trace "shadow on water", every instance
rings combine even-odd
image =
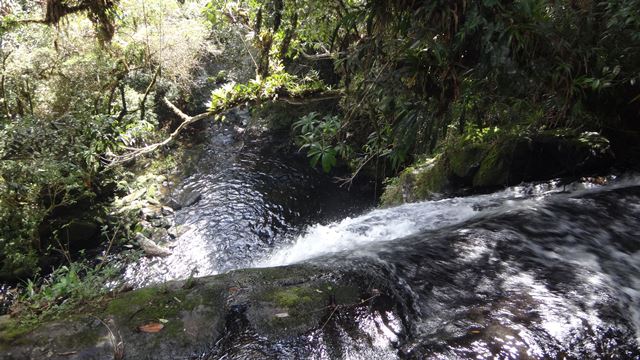
[[[485,207],[488,199],[481,196],[466,200],[468,205],[474,201],[483,204],[474,216],[434,229],[423,229],[414,234],[394,240],[379,239],[362,246],[307,261],[365,273],[384,278],[396,304],[393,311],[402,319],[403,336],[390,338],[388,344],[396,353],[381,358],[447,358],[503,359],[582,358],[640,359],[640,252],[640,187],[633,186],[607,191],[599,190],[577,194],[557,194],[546,197],[504,201],[502,205]],[[433,208],[435,204],[426,202],[420,206]],[[444,202],[455,207],[453,201]]]

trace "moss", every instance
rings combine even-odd
[[[17,339],[27,340],[27,336],[23,336],[31,332],[36,328],[37,328],[38,324],[22,324],[15,320],[12,319],[7,321],[3,321],[0,325],[0,349],[4,348],[4,347],[13,342]]]
[[[489,149],[480,164],[480,167],[473,178],[473,186],[478,188],[485,187],[502,186],[508,184],[513,150],[517,142],[512,139],[508,139],[503,141],[494,143]]]
[[[324,283],[316,286],[296,286],[272,289],[261,295],[268,301],[273,302],[276,306],[290,310],[314,310],[325,307],[332,296],[337,304],[347,304],[358,303],[360,292],[358,288],[350,286],[339,286],[329,283]]]
[[[336,304],[350,304],[358,302],[360,293],[358,288],[350,286],[337,286],[331,283],[324,283],[313,286],[303,285],[299,286],[281,287],[269,289],[258,295],[255,299],[270,302],[277,307],[289,311],[291,315],[300,315],[310,311],[320,310],[327,306],[331,298],[335,299]]]
[[[388,180],[385,184],[385,188],[383,193],[380,199],[381,206],[385,207],[398,205],[403,202],[402,190],[400,185],[400,181],[399,177],[395,177]]]
[[[107,314],[113,315],[130,328],[134,328],[145,323],[157,321],[164,319],[170,320],[165,325],[163,332],[168,335],[177,335],[182,332],[183,326],[180,316],[180,312],[191,310],[201,303],[202,297],[195,295],[190,297],[188,292],[184,290],[173,291],[160,288],[144,288],[127,294],[110,302],[106,310]]]
[[[442,155],[440,155],[433,159],[431,165],[416,174],[416,180],[414,193],[416,200],[424,200],[432,197],[433,195],[441,193],[445,191],[449,185],[448,168],[445,160]]]
[[[118,324],[129,329],[135,329],[142,324],[164,320],[164,327],[159,335],[139,334],[146,337],[150,347],[159,346],[168,339],[174,342],[178,342],[184,345],[191,343],[193,339],[185,337],[186,321],[191,321],[192,312],[197,309],[199,315],[207,319],[215,319],[223,303],[220,298],[222,288],[218,286],[206,286],[198,283],[190,289],[158,287],[145,288],[131,292],[111,301],[105,310],[107,316],[115,316]]]
[[[449,168],[454,175],[460,178],[466,178],[473,175],[480,165],[481,161],[485,156],[489,149],[489,145],[485,143],[466,143],[462,142],[454,146],[448,147],[445,153],[448,163]]]
[[[449,186],[449,171],[447,164],[442,155],[436,157],[424,160],[404,170],[397,178],[390,181],[381,198],[381,202],[382,206],[392,206],[407,202],[411,202],[423,200],[431,198],[436,194],[446,191]]]
[[[330,304],[348,306],[360,304],[360,289],[355,286],[337,286],[332,283],[321,283],[317,284],[305,283],[305,285],[273,288],[257,294],[254,300],[257,304],[251,308],[249,317],[261,332],[270,336],[276,334],[287,336],[306,332],[318,326],[331,311]]]
[[[288,309],[289,311],[304,310],[311,305],[321,303],[323,299],[320,292],[317,292],[313,289],[306,287],[290,287],[288,288],[281,288],[273,290],[265,295],[265,299],[272,302],[279,307]]]
[[[159,290],[156,288],[145,288],[127,293],[120,297],[111,301],[108,305],[106,311],[110,314],[118,316],[125,315],[137,310],[137,309],[145,307],[151,303],[157,295]]]

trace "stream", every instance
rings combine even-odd
[[[526,184],[490,194],[446,199],[371,210],[375,205],[372,194],[341,189],[330,178],[309,168],[306,158],[281,151],[278,135],[266,135],[239,140],[230,125],[212,124],[194,172],[176,189],[177,193],[199,193],[200,201],[176,212],[176,223],[187,229],[174,242],[171,257],[148,259],[127,269],[125,278],[136,286],[227,272],[234,269],[272,267],[292,264],[329,269],[338,276],[355,272],[369,275],[394,293],[383,307],[366,312],[345,312],[348,321],[320,327],[316,331],[286,340],[273,341],[247,329],[227,331],[235,337],[218,342],[205,358],[316,358],[377,359],[415,358],[452,359],[502,359],[587,358],[640,359],[640,177],[613,178],[604,186],[587,183],[560,184],[556,182]]]
[[[517,187],[493,194],[426,202],[373,211],[362,216],[346,219],[328,226],[318,225],[312,227],[292,245],[277,251],[260,265],[275,266],[300,262],[375,274],[392,283],[398,292],[395,318],[388,312],[361,320],[363,330],[367,323],[376,324],[372,338],[385,345],[374,353],[380,358],[445,358],[449,359],[598,358],[640,359],[640,315],[640,178],[631,178],[606,187],[578,184],[568,187],[546,184]],[[356,354],[364,354],[365,349],[358,349]],[[367,358],[355,355],[347,358]]]
[[[305,155],[290,150],[288,133],[265,133],[258,136],[238,133],[238,126],[247,126],[249,116],[246,111],[240,111],[233,122],[209,124],[193,164],[183,164],[190,167],[190,174],[173,191],[173,197],[197,199],[196,203],[175,212],[175,222],[182,233],[170,244],[173,254],[166,258],[143,258],[141,262],[129,266],[125,274],[125,280],[136,288],[189,277],[213,275],[236,269],[250,267],[258,259],[262,259],[275,248],[287,244],[307,226],[320,222],[324,224],[376,206],[375,197],[371,191],[357,190],[350,191],[337,185],[333,178],[311,168]]]

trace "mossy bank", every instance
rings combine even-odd
[[[555,178],[605,174],[613,166],[615,158],[608,139],[595,132],[581,132],[565,129],[551,131],[521,132],[509,132],[498,129],[483,129],[471,135],[455,137],[444,143],[441,150],[437,155],[417,162],[389,181],[381,200],[383,207],[404,203],[436,198],[451,194],[457,194],[467,191],[486,191],[527,181],[546,180]]]

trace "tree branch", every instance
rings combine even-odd
[[[275,101],[282,101],[292,105],[305,105],[311,102],[323,101],[328,100],[340,98],[342,94],[339,92],[328,92],[320,94],[323,96],[312,97],[296,98],[290,97],[284,96],[286,97],[280,97]]]
[[[111,159],[106,159],[108,162],[107,168],[120,164],[128,162],[140,156],[151,153],[161,147],[168,145],[174,141],[187,126],[211,116],[222,113],[249,101],[246,99],[239,99],[236,101],[230,102],[223,107],[214,111],[210,111],[193,116],[188,115],[183,112],[165,97],[163,101],[183,122],[163,141],[140,148],[135,148],[126,154],[115,156]],[[290,104],[297,105],[302,105],[307,102],[316,101],[320,101],[338,98],[342,95],[340,91],[328,91],[323,93],[315,94],[320,96],[306,98],[285,96],[281,96],[272,101],[284,101]],[[259,101],[265,99],[257,99],[251,101]]]
[[[182,130],[191,124],[213,115],[213,113],[209,112],[203,113],[192,117],[184,113],[166,98],[163,98],[163,102],[183,121],[166,139],[160,142],[149,145],[142,148],[139,148],[123,155],[118,156],[113,159],[107,167],[111,167],[123,163],[130,161],[142,155],[150,153],[161,147],[168,145],[177,138]]]
[[[338,58],[340,55],[344,55],[348,53],[342,52],[332,53],[327,50],[325,53],[317,54],[308,54],[301,49],[299,51],[300,53],[305,59],[317,61],[317,60],[334,59]]]
[[[162,67],[158,66],[151,81],[148,86],[140,103],[140,119],[143,120],[145,115],[146,109],[146,101],[148,96],[156,82],[161,68]]]

